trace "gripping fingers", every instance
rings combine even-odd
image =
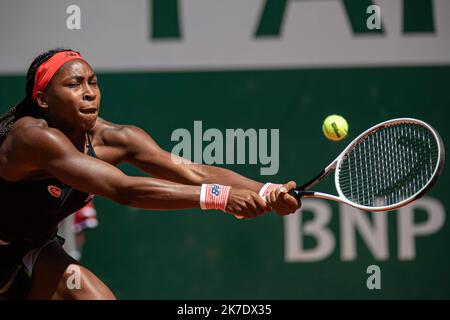
[[[294,212],[299,208],[300,200],[296,200],[295,198],[290,195],[286,193],[283,196],[284,201],[287,203],[292,213],[293,212]]]
[[[271,193],[272,206],[277,213],[283,215],[285,215],[291,213],[295,211],[294,207],[292,207],[290,203],[286,201],[289,196],[286,192],[287,192],[286,188],[282,187],[272,192]]]
[[[256,195],[254,199],[256,207],[257,215],[261,215],[267,212],[267,204],[265,198],[263,198],[258,195]]]
[[[248,218],[254,218],[263,214],[267,211],[267,207],[266,200],[258,195],[253,196],[255,197],[250,198],[246,204],[246,209],[247,215],[245,216],[234,214],[235,218],[239,219]]]

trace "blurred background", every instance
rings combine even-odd
[[[171,139],[172,133],[181,127],[191,133],[192,142],[202,143],[202,136],[194,136],[194,121],[202,121],[203,131],[214,127],[225,135],[226,129],[279,129],[279,168],[274,175],[261,175],[262,162],[217,164],[262,182],[307,181],[337,156],[347,143],[372,125],[395,117],[412,117],[426,121],[439,131],[447,147],[450,136],[450,2],[446,0],[316,0],[134,0],[70,0],[0,0],[0,111],[5,112],[24,97],[26,70],[36,55],[53,47],[68,47],[81,52],[97,73],[102,94],[101,117],[112,122],[135,125],[144,129],[166,150],[172,150],[178,142]],[[95,201],[99,225],[88,231],[81,261],[104,281],[122,299],[450,299],[450,228],[446,213],[450,206],[448,168],[444,168],[442,176],[426,197],[400,210],[386,213],[361,213],[346,206],[322,200],[305,200],[301,213],[284,218],[271,214],[252,220],[238,220],[224,213],[195,210],[164,212],[136,210],[96,196]],[[323,119],[330,114],[341,114],[350,124],[349,136],[342,142],[327,141],[321,130]],[[129,175],[145,175],[128,165],[119,165]],[[324,186],[324,191],[334,192],[331,181]],[[376,275],[379,281],[376,288],[370,289]]]

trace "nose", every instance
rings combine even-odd
[[[88,101],[92,101],[96,99],[96,93],[91,87],[89,84],[86,84],[84,85],[83,100]]]

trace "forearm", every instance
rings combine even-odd
[[[175,210],[195,208],[199,208],[200,206],[199,200],[200,196],[200,186],[185,185],[159,179],[140,177],[128,177],[126,182],[120,193],[120,198],[119,202],[136,208],[140,208],[150,210]]]
[[[202,177],[200,183],[216,183],[224,185],[228,185],[234,188],[245,189],[251,190],[255,192],[259,192],[263,185],[263,183],[247,178],[237,173],[230,170],[218,167],[203,165],[198,165],[197,169],[201,172],[200,176]]]

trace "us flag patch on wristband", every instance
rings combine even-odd
[[[214,209],[225,210],[227,202],[230,186],[225,186],[217,184],[203,184],[201,188],[200,197],[200,205],[202,209]]]

